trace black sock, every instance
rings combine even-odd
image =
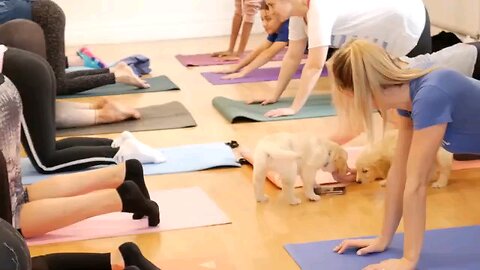
[[[141,270],[161,270],[144,257],[137,245],[131,242],[127,242],[127,243],[122,244],[119,248],[120,251],[124,260],[125,266],[136,266]]]
[[[150,199],[150,196],[147,188],[145,184],[144,177],[143,167],[141,163],[141,162],[136,159],[130,159],[125,162],[126,169],[125,176],[125,181],[129,180],[135,182],[140,189],[144,196],[148,199]]]
[[[141,192],[138,186],[132,181],[126,181],[116,189],[121,199],[122,203],[122,212],[131,213],[135,213],[144,209],[145,209],[146,199]]]
[[[125,270],[142,270],[136,266],[128,266],[123,269]]]
[[[158,225],[160,221],[160,215],[158,206],[155,202],[145,198],[141,192],[139,187],[132,181],[126,181],[116,189],[121,199],[122,203],[122,212],[131,213],[135,216],[139,216],[143,217],[144,215],[148,216],[148,220],[149,226],[153,227]]]

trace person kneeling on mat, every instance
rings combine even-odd
[[[116,143],[112,139],[84,137],[73,137],[56,141],[55,92],[55,78],[51,67],[41,56],[22,50],[14,48],[7,48],[3,63],[3,74],[11,80],[19,93],[23,104],[22,131],[22,144],[32,164],[39,173],[48,174],[69,171],[80,170],[98,165],[109,165],[123,162],[128,159],[137,159],[143,163],[158,163],[166,161],[160,151],[155,150],[139,141],[131,134],[127,132],[118,139]]]

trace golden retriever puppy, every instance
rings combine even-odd
[[[337,144],[333,142],[316,138],[314,135],[302,133],[276,133],[265,137],[260,140],[257,145],[254,152],[253,176],[254,190],[257,202],[264,202],[269,199],[264,193],[264,188],[267,171],[271,170],[278,173],[282,182],[283,191],[291,205],[297,205],[302,201],[294,195],[294,186],[297,175],[300,175],[303,181],[305,196],[312,201],[317,201],[321,198],[314,191],[316,172],[320,170],[331,172],[339,170],[342,174],[347,172],[347,152]]]
[[[391,130],[386,132],[383,139],[366,148],[359,156],[356,162],[357,175],[356,180],[359,183],[367,183],[381,180],[380,184],[383,186],[386,184],[386,180],[392,161],[396,144],[398,133],[396,130]],[[437,188],[445,187],[448,183],[448,179],[450,175],[453,158],[453,155],[442,148],[440,148],[430,174],[430,181],[433,182],[432,187]]]

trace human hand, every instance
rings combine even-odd
[[[332,172],[332,174],[333,178],[338,182],[352,182],[356,181],[356,176],[357,172],[356,169],[348,168],[347,169],[347,173],[343,175],[344,174],[340,174],[338,171]]]
[[[222,79],[226,80],[233,79],[241,78],[245,77],[246,74],[242,72],[236,72],[238,73],[233,73],[222,77]]]
[[[377,253],[385,251],[386,247],[387,247],[387,243],[380,238],[376,238],[372,239],[353,239],[345,240],[334,248],[333,251],[339,254],[343,254],[346,250],[354,248],[359,250],[355,253],[360,256],[366,255],[372,253]]]
[[[376,264],[370,265],[362,269],[365,270],[415,270],[416,266],[417,265],[413,262],[405,258],[401,258],[403,259],[391,259],[383,261],[378,264]]]
[[[220,56],[220,60],[224,62],[228,62],[235,61],[239,60],[240,58],[239,56],[235,54],[231,54],[231,55],[224,56]]]
[[[215,72],[215,73],[228,74],[233,73],[238,71],[238,69],[235,65],[231,65],[229,66],[224,68],[220,70]]]
[[[245,103],[250,104],[255,104],[260,103],[262,105],[266,105],[275,103],[279,100],[277,98],[267,97],[268,98],[262,97],[260,98],[255,98],[250,100]]]
[[[278,108],[280,109],[275,109],[271,110],[264,114],[264,116],[269,117],[277,117],[293,115],[297,112],[294,109],[290,108]]]
[[[223,51],[215,52],[210,55],[213,57],[223,57],[232,55],[233,53],[232,51],[226,50],[228,51]]]

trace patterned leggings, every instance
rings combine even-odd
[[[94,70],[74,72],[66,74],[65,70],[66,66],[65,47],[65,25],[66,21],[64,12],[57,4],[49,0],[36,0],[32,2],[32,21],[38,24],[43,31],[45,39],[46,49],[46,59],[53,69],[56,78],[57,86],[57,95],[66,95],[73,94],[101,86],[115,83],[115,76],[107,69]]]

